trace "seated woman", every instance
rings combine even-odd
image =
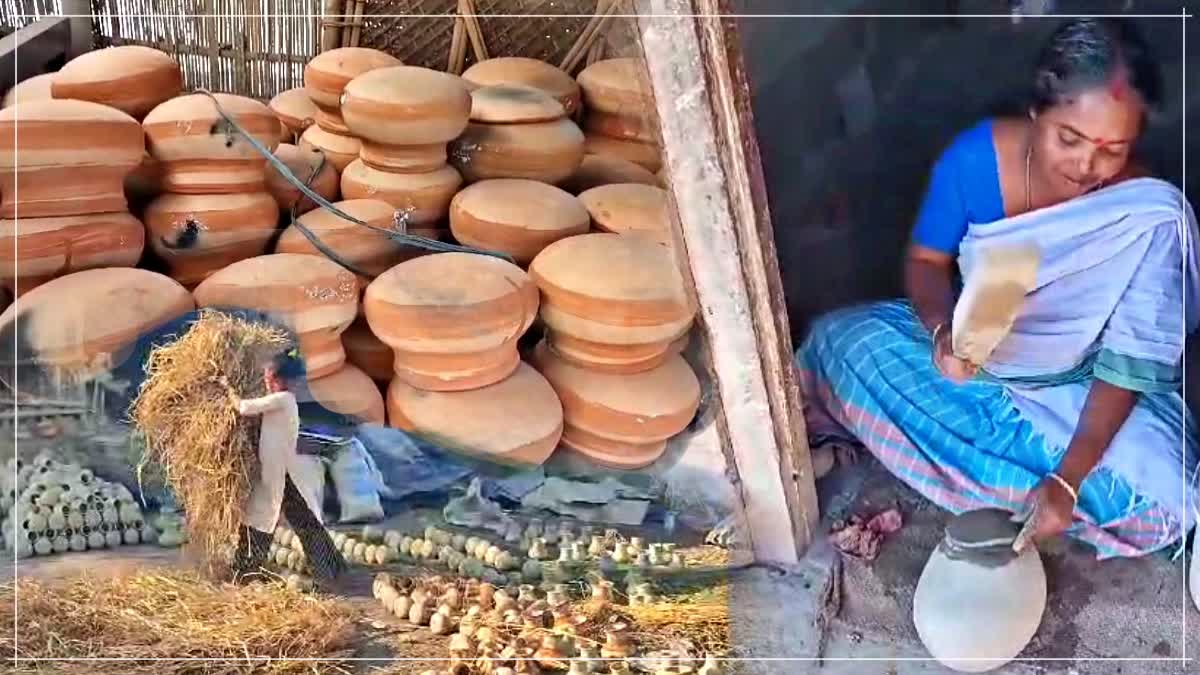
[[[818,320],[796,356],[806,399],[810,434],[817,438],[852,435],[903,481],[953,513],[987,506],[1040,514],[1032,532],[1035,540],[1066,532],[1095,546],[1100,558],[1143,555],[1178,542],[1195,521],[1197,481],[1196,434],[1180,394],[1184,335],[1196,327],[1197,270],[1194,215],[1179,189],[1141,174],[1129,161],[1130,152],[1161,92],[1158,72],[1142,39],[1122,20],[1077,19],[1057,29],[1039,57],[1028,117],[986,120],[959,135],[937,161],[912,236],[905,272],[908,300],[882,302],[835,312]],[[1034,242],[1042,254],[1036,282],[1010,331],[981,368],[955,356],[952,345],[956,261],[968,279],[973,252],[1021,242]]]

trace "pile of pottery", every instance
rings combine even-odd
[[[586,233],[590,226],[589,214],[580,200],[569,193],[552,185],[527,179],[492,179],[476,183],[460,191],[451,202],[449,218],[451,231],[457,241],[467,245],[508,254],[520,265],[526,266],[547,246],[563,238]]]
[[[264,104],[249,98],[226,94],[192,94],[172,99],[153,108],[142,124],[151,153],[161,164],[164,193],[147,205],[144,216],[151,249],[166,263],[172,277],[191,289],[225,266],[264,253],[278,224],[279,208],[274,197],[266,189],[266,158],[223,117],[227,115],[260,144],[271,151],[278,145],[280,121]]]
[[[585,107],[584,129],[587,140],[587,153],[613,156],[638,164],[652,172],[658,172],[662,165],[661,154],[656,128],[657,120],[653,96],[643,62],[635,58],[618,58],[598,61],[583,70],[577,79],[582,90]]]
[[[452,198],[462,183],[461,174],[447,163],[447,144],[461,134],[468,122],[472,103],[466,84],[456,76],[426,68],[396,66],[371,71],[357,77],[346,85],[341,107],[346,126],[362,140],[361,156],[344,170],[341,182],[342,197],[380,199],[389,203],[398,211],[397,228],[429,228],[445,218]]]
[[[384,52],[368,48],[348,47],[322,52],[309,61],[304,70],[304,89],[311,103],[316,107],[315,122],[303,131],[299,144],[303,148],[320,149],[340,173],[359,156],[361,143],[344,122],[341,111],[342,95],[347,84],[361,74],[377,69],[400,65],[401,61]]]

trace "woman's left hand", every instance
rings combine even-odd
[[[1018,551],[1023,550],[1030,542],[1043,540],[1057,536],[1065,532],[1072,524],[1075,499],[1063,486],[1053,479],[1046,478],[1030,493],[1023,515],[1026,524],[1013,547]]]

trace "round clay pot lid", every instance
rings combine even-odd
[[[51,88],[55,73],[46,73],[28,78],[16,84],[4,96],[2,107],[9,107],[19,102],[24,105],[37,100],[47,100],[52,99]]]
[[[96,80],[108,80],[115,74],[130,76],[157,70],[178,70],[180,66],[170,55],[157,49],[136,45],[123,45],[88,51],[67,62],[58,72],[60,82],[74,84]]]
[[[637,374],[608,374],[591,371],[571,364],[558,357],[543,340],[536,346],[533,362],[538,369],[557,390],[564,389],[591,404],[624,414],[647,418],[674,416],[694,411],[699,403],[701,392],[698,378],[684,359],[674,354],[657,367]]]
[[[620,157],[591,154],[586,154],[583,159],[579,168],[569,181],[569,185],[572,191],[579,194],[587,190],[605,185],[636,183],[658,187],[661,183],[656,175],[640,165]]]
[[[523,325],[522,332],[528,329],[538,314],[540,303],[540,292],[537,286],[526,272],[519,267],[501,258],[463,252],[447,252],[439,255],[446,256],[447,261],[458,259],[462,260],[463,264],[491,270],[507,279],[510,285],[516,288],[522,300],[522,305],[526,313],[526,317]]]
[[[383,424],[386,418],[384,399],[378,385],[365,373],[354,365],[346,364],[332,374],[307,381],[309,397],[304,398],[319,403],[325,408],[333,412],[354,417],[363,422]]]
[[[391,227],[396,211],[389,203],[376,199],[349,199],[332,204],[343,212],[361,221],[380,227]],[[321,208],[305,213],[296,220],[314,233],[356,229],[362,229],[363,235],[380,236],[382,233],[366,229],[326,209]],[[303,235],[297,230],[295,234],[303,238]]]
[[[670,243],[670,228],[667,192],[659,187],[634,183],[599,186],[579,194],[579,200],[584,204],[597,228],[606,232],[623,233],[645,233],[660,243]]]
[[[229,290],[239,289],[233,293],[258,291],[256,307],[266,304],[283,311],[308,308],[317,305],[334,303],[339,304],[353,303],[357,311],[358,289],[356,277],[336,263],[322,256],[287,253],[274,253],[255,257],[236,262],[212,274],[195,289],[193,293],[199,306],[218,306],[230,299]]]
[[[471,92],[472,106],[470,119],[474,122],[499,124],[514,123],[531,123],[556,120],[566,116],[566,112],[561,103],[546,93],[534,87],[506,84],[479,87]]]
[[[33,122],[49,122],[57,124],[107,122],[130,122],[137,125],[137,120],[121,110],[102,104],[72,99],[47,99],[23,102],[19,109],[15,106],[0,110],[0,121],[8,121],[18,119],[20,123]]]
[[[182,125],[195,124],[208,126],[199,126],[190,132],[175,133],[171,135],[207,135],[212,133],[212,125],[224,119],[210,97],[204,94],[190,94],[176,97],[161,103],[146,115],[142,125],[148,129],[153,126],[178,124]],[[274,112],[263,103],[247,97],[229,94],[215,93],[214,97],[225,113],[233,117],[242,127],[247,127],[247,120],[255,118],[267,118],[280,124]],[[278,138],[278,133],[274,133],[274,137]]]
[[[462,75],[462,79],[482,87],[500,84],[519,84],[540,89],[559,101],[571,99],[577,100],[580,95],[578,83],[565,71],[541,60],[523,57],[499,57],[478,62],[467,69]]]
[[[311,99],[328,98],[330,103],[334,103],[346,85],[353,79],[366,72],[377,69],[401,65],[403,61],[380,50],[360,47],[342,47],[321,52],[308,61],[304,69],[304,83]]]
[[[632,107],[647,108],[653,103],[644,67],[640,59],[629,57],[622,57],[597,61],[580,72],[577,79],[587,101],[594,107],[605,112],[616,113],[630,113]]]
[[[520,227],[531,230],[552,231],[578,228],[589,224],[589,215],[581,201],[564,190],[542,182],[523,179],[490,179],[475,183],[463,189],[454,197],[452,209],[459,209],[482,221]]]
[[[498,300],[519,292],[518,288],[509,278],[502,274],[483,256],[472,254],[439,253],[416,258],[400,263],[375,279],[367,289],[367,297],[395,306],[468,306]]]
[[[344,96],[379,104],[406,108],[415,114],[422,110],[456,109],[461,98],[470,96],[466,86],[459,77],[445,72],[414,66],[401,65],[372,70],[357,77],[346,85]]]
[[[303,88],[294,88],[277,94],[267,106],[289,126],[294,129],[299,129],[307,127],[315,121],[317,108]]]

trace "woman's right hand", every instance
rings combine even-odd
[[[978,367],[966,360],[955,356],[953,352],[951,335],[952,331],[950,325],[943,325],[935,330],[933,346],[933,362],[938,371],[948,379],[956,383],[961,384],[973,378],[978,373]]]

